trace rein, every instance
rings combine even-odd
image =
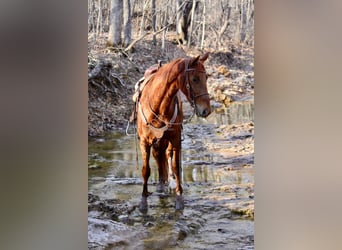
[[[170,129],[173,125],[181,125],[184,123],[182,122],[175,122],[176,119],[178,115],[178,110],[180,106],[181,99],[180,95],[181,89],[178,89],[177,94],[176,92],[177,100],[175,103],[174,113],[170,121],[166,121],[160,118],[160,114],[159,116],[153,109],[149,100],[148,102],[150,110],[155,117],[161,122],[165,124],[165,126],[158,128],[159,127],[155,127],[149,122],[148,122],[146,117],[143,111],[141,105],[139,100],[137,104],[138,106],[138,111],[140,114],[144,123],[152,130],[155,131],[157,137],[160,138],[162,137],[165,131]],[[208,92],[197,94],[199,95],[194,95],[194,91],[193,91],[189,80],[189,76],[188,72],[192,71],[196,71],[202,73],[206,73],[206,71],[200,70],[198,70],[194,68],[188,68],[189,63],[191,59],[186,59],[185,64],[185,68],[183,72],[184,75],[185,73],[185,78],[183,82],[186,86],[191,101],[190,103],[193,108],[194,108],[194,112],[193,113],[187,121],[187,122],[191,120],[194,115],[195,112],[197,111],[195,103],[196,98],[198,98],[202,96],[206,95],[210,96]],[[148,96],[148,101],[149,99],[149,94]]]
[[[178,91],[177,94],[177,99],[178,99],[175,104],[175,108],[174,113],[170,121],[168,122],[165,121],[161,119],[159,115],[155,113],[150,104],[150,101],[149,103],[149,107],[151,111],[158,120],[166,124],[164,126],[160,128],[155,127],[150,123],[148,122],[146,117],[144,113],[143,112],[140,102],[138,104],[138,110],[142,118],[144,123],[151,129],[155,131],[158,136],[157,137],[161,138],[163,134],[166,130],[169,130],[172,125],[180,125],[183,123],[175,123],[175,121],[178,115],[179,104],[180,100],[180,95]]]

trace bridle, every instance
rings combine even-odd
[[[200,70],[193,68],[188,69],[188,65],[190,61],[190,59],[187,59],[185,63],[185,68],[184,72],[185,76],[186,88],[188,90],[190,102],[191,106],[194,108],[194,112],[196,111],[196,107],[195,102],[196,98],[198,98],[202,96],[208,95],[209,97],[209,93],[208,92],[197,94],[199,95],[195,95],[191,85],[190,83],[189,76],[188,72],[192,71],[196,71],[197,72],[206,74],[206,71]]]
[[[175,108],[174,113],[170,121],[166,121],[160,118],[160,115],[159,115],[153,110],[151,105],[149,101],[149,108],[150,110],[157,119],[165,124],[165,126],[159,128],[155,127],[149,122],[148,122],[146,117],[143,111],[139,100],[137,104],[138,106],[138,110],[144,123],[152,130],[156,132],[156,133],[160,135],[157,137],[161,137],[165,131],[170,129],[171,126],[176,125],[182,125],[183,122],[175,122],[176,118],[177,118],[180,105],[180,92],[183,92],[180,87],[176,94],[177,98],[177,99],[175,103]],[[206,74],[206,71],[193,68],[188,68],[189,63],[191,59],[186,59],[185,64],[185,68],[183,73],[184,75],[184,80],[182,84],[184,85],[185,83],[185,86],[188,92],[191,106],[194,108],[194,112],[188,120],[191,120],[194,114],[197,110],[195,103],[196,98],[207,95],[209,96],[208,92],[201,93],[196,95],[195,94],[189,80],[189,72],[194,71]]]

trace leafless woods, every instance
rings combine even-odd
[[[162,40],[162,44],[168,33],[175,33],[174,41],[184,45],[202,48],[209,48],[218,49],[227,47],[227,43],[241,43],[253,45],[254,37],[254,0],[146,0],[88,0],[88,33],[94,37],[107,36],[107,46],[120,46],[126,48],[144,38],[149,34],[153,34],[153,44],[156,44],[156,35]]]

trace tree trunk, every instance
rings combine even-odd
[[[166,28],[163,32],[162,39],[162,51],[164,54],[165,50],[165,46],[166,34],[167,30]],[[168,9],[167,6],[164,12],[163,27],[166,27],[167,23],[167,11]]]
[[[123,5],[123,1],[121,0],[111,0],[111,23],[108,37],[107,46],[111,46],[113,47],[122,44],[121,35],[122,29],[122,25]]]
[[[184,0],[177,0],[177,21],[176,28],[178,36],[178,39],[179,43],[183,44],[187,44],[188,40],[188,28],[191,19],[190,12],[192,8],[192,1]]]
[[[241,17],[240,15],[241,18],[240,23],[240,42],[243,42],[245,38],[245,14],[246,16],[245,9],[245,4],[242,0],[240,8]]]
[[[139,35],[140,37],[145,29],[144,26],[145,28],[145,15],[147,3],[147,1],[145,2],[144,0],[143,4],[142,15],[140,26],[140,30]]]
[[[155,0],[151,0],[151,4],[152,18],[152,27],[154,34],[156,31],[156,5]],[[156,36],[157,35],[153,34],[153,45],[156,45]]]
[[[222,18],[226,18],[224,20],[224,22],[218,33],[218,35],[216,43],[216,49],[218,49],[221,43],[221,40],[222,36],[228,27],[228,26],[230,22],[231,7],[229,6],[227,7],[225,8],[227,9],[222,10],[225,12],[226,10],[226,15],[223,15]]]
[[[95,31],[96,36],[100,34],[102,29],[102,1],[100,0],[98,0],[98,15],[96,29],[96,33]]]
[[[202,51],[203,47],[205,33],[205,31],[206,17],[205,19],[206,11],[206,7],[205,0],[203,0],[203,23],[202,34],[201,47],[200,47]]]
[[[181,9],[182,1],[180,0],[176,0],[176,12],[177,10],[176,15],[176,29],[178,37],[178,42],[180,42],[180,35],[182,31],[181,26],[181,15],[182,17],[181,12],[182,12]]]
[[[191,16],[190,29],[189,36],[188,47],[190,47],[192,34],[193,29],[194,15],[196,3],[194,2],[197,0],[193,0],[191,12]]]
[[[124,38],[124,46],[128,46],[130,44],[131,40],[131,11],[130,0],[124,0],[123,3],[123,20]]]
[[[241,5],[239,4],[239,0],[235,0],[235,15],[237,15],[238,16],[235,21],[235,25],[234,39],[236,42],[240,42],[241,36]]]

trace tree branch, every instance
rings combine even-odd
[[[147,32],[142,35],[131,42],[130,45],[129,45],[123,50],[126,52],[130,50],[137,42],[141,40],[145,37],[150,34],[155,35],[159,34],[160,33],[170,26],[170,24],[167,25],[161,29],[155,32]]]

